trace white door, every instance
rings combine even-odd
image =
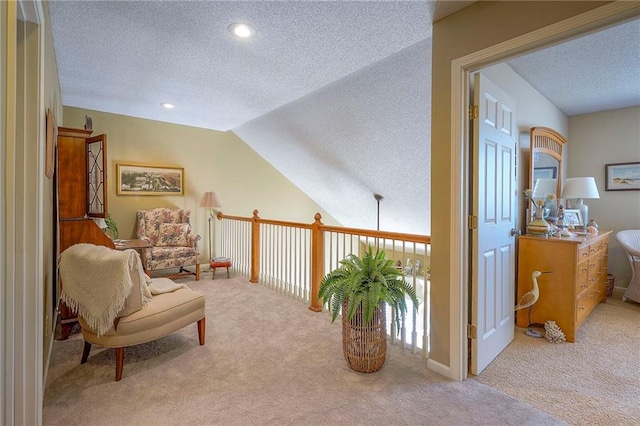
[[[473,187],[471,204],[473,221],[478,223],[471,226],[471,291],[472,295],[471,314],[471,325],[476,334],[471,339],[470,374],[478,374],[514,339],[515,249],[515,237],[512,232],[516,225],[517,192],[515,162],[517,131],[515,123],[515,105],[511,98],[485,77],[477,73],[474,78],[474,105],[478,107],[477,117],[473,121]]]

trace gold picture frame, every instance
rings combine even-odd
[[[116,191],[117,195],[184,195],[184,168],[173,166],[165,166],[134,163],[116,163],[116,170],[117,186]]]
[[[46,113],[46,142],[45,165],[45,176],[50,179],[53,178],[54,173],[55,169],[55,158],[54,151],[55,153],[56,135],[55,122],[51,108],[47,108]]]

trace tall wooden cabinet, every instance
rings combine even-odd
[[[533,306],[531,312],[531,322],[542,324],[549,320],[555,321],[565,333],[568,342],[575,342],[577,330],[599,302],[606,300],[608,241],[611,231],[601,231],[596,237],[540,237],[525,235],[519,237],[518,260],[518,300],[527,292],[532,289],[532,272],[536,270],[553,272],[537,277],[540,293],[539,299]],[[517,312],[517,326],[528,327],[527,308]]]
[[[57,215],[59,242],[58,249],[60,253],[72,245],[79,243],[89,243],[116,248],[113,242],[95,223],[91,217],[105,217],[107,213],[106,180],[106,135],[91,137],[92,132],[87,130],[59,127],[57,139],[57,163],[56,174],[58,211]],[[60,339],[66,339],[71,329],[76,322],[76,315],[61,303],[59,307],[60,311],[61,329]],[[60,294],[57,290],[56,301]]]

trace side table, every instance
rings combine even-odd
[[[138,250],[151,247],[151,245],[148,241],[140,239],[131,239],[127,240],[117,239],[114,242],[116,250],[120,250],[133,249]]]

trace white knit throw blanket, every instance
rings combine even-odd
[[[98,246],[91,244],[76,244],[65,250],[60,256],[59,267],[62,284],[61,298],[68,307],[79,314],[99,336],[107,332],[111,327],[119,311],[123,308],[125,300],[131,291],[133,284],[130,272],[139,267],[140,258],[134,250],[116,251],[104,246]],[[148,290],[143,277],[141,288]]]

